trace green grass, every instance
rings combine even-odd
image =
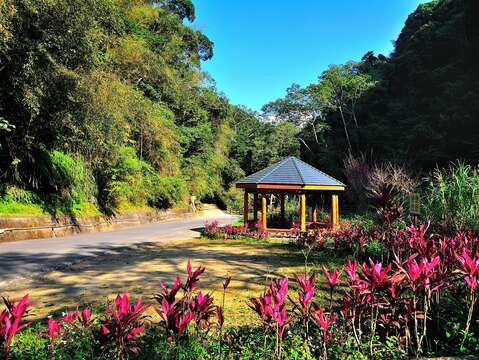
[[[86,217],[97,216],[102,215],[102,214],[98,208],[98,207],[91,203],[85,202],[83,202],[78,204],[74,204],[73,209],[73,214],[78,217]],[[66,215],[68,214],[64,214],[62,215]]]
[[[0,201],[0,216],[37,216],[46,215],[46,214],[41,206],[37,204],[26,204],[9,200],[11,201]]]
[[[0,216],[44,216],[50,214],[41,203],[33,202],[27,202],[17,201],[8,197],[7,199],[0,199]],[[79,203],[72,204],[71,212],[68,212],[61,208],[54,209],[55,214],[59,216],[66,216],[73,215],[77,217],[91,217],[104,215],[95,204],[88,202],[83,202]],[[153,212],[157,210],[146,205],[142,206],[129,203],[123,202],[119,207],[117,214],[127,214],[141,212]],[[185,207],[180,204],[174,206],[178,209]]]

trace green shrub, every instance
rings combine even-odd
[[[73,156],[65,154],[59,151],[52,151],[51,156],[52,166],[54,170],[54,174],[55,188],[67,190],[69,196],[73,202],[78,203],[87,201],[91,201],[97,196],[97,190],[95,180],[91,171],[80,156]]]
[[[163,177],[156,173],[148,172],[147,181],[149,181],[148,186],[147,202],[149,206],[160,209],[165,209],[181,202],[187,193],[187,188],[185,180],[179,177]]]
[[[48,342],[47,338],[40,335],[43,330],[44,332],[44,327],[39,324],[35,324],[34,326],[28,327],[18,334],[14,340],[14,343],[9,358],[13,360],[27,359],[44,360],[48,358],[46,349]]]
[[[443,226],[448,229],[454,229],[479,228],[479,169],[460,162],[456,164],[451,164],[448,169],[437,169],[433,174],[429,180],[429,184],[424,196],[423,207],[424,216],[434,222]]]
[[[377,218],[374,213],[368,212],[366,212],[362,214],[356,214],[349,216],[345,217],[345,219],[350,225],[351,226],[359,226],[365,230],[367,231],[373,229],[377,224]]]
[[[129,147],[123,147],[118,150],[116,159],[111,163],[107,173],[101,174],[104,182],[99,195],[99,202],[107,213],[113,213],[121,209],[132,208],[140,208],[149,206],[162,209],[170,207],[180,202],[185,196],[187,192],[185,181],[179,177],[164,177],[155,172],[152,166],[137,157],[135,148]]]
[[[15,175],[15,181],[3,185],[0,189],[0,212],[4,214],[38,215],[43,212],[67,214],[78,214],[82,209],[81,204],[94,202],[96,195],[96,183],[91,171],[79,155],[71,155],[58,151],[49,152],[44,146],[38,145],[31,148],[31,156],[25,161],[18,161],[12,168]]]
[[[233,186],[224,194],[223,199],[224,202],[228,211],[232,213],[241,213],[243,208],[243,190],[237,188]]]
[[[0,216],[12,216],[17,215],[30,216],[43,215],[44,212],[41,199],[34,192],[25,190],[14,186],[4,186],[0,190]]]

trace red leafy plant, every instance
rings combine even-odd
[[[323,334],[323,338],[322,342],[323,346],[323,359],[327,360],[327,345],[329,340],[330,330],[331,325],[333,324],[337,317],[335,314],[329,313],[323,308],[318,307],[312,312],[312,317],[315,323],[319,328]]]
[[[469,306],[465,329],[462,343],[463,345],[468,335],[476,301],[477,301],[476,294],[478,286],[479,270],[479,253],[474,254],[468,249],[464,247],[461,255],[457,257],[459,263],[459,267],[458,271],[464,276],[464,280],[469,291]]]
[[[384,264],[370,260],[359,267],[356,260],[347,259],[346,269],[347,279],[346,293],[343,297],[343,306],[342,313],[347,320],[356,341],[357,346],[361,349],[362,337],[366,333],[364,325],[368,325],[370,357],[374,354],[373,344],[375,336],[379,334],[385,338],[395,336],[399,345],[407,352],[412,352],[418,355],[424,352],[424,344],[431,344],[430,322],[439,320],[433,318],[437,313],[436,309],[441,301],[441,292],[447,289],[458,295],[457,289],[460,283],[453,274],[460,273],[469,292],[468,302],[469,308],[464,335],[464,340],[468,333],[476,299],[479,260],[477,253],[478,238],[475,232],[460,232],[451,237],[447,236],[427,235],[427,226],[421,225],[398,232],[396,239],[386,244],[388,251],[395,262]],[[331,274],[324,274],[328,277],[335,277]]]
[[[200,277],[204,273],[205,268],[200,266],[193,271],[190,259],[188,259],[187,266],[187,277],[184,283],[178,275],[171,288],[161,281],[161,292],[154,295],[154,298],[161,306],[155,309],[162,319],[160,324],[164,329],[168,339],[179,342],[182,335],[186,333],[189,324],[194,323],[198,332],[204,334],[208,332],[211,326],[211,319],[216,313],[218,321],[222,321],[222,311],[215,307],[213,303],[214,299],[210,294],[203,294],[201,290],[194,294],[195,289]]]
[[[142,341],[138,338],[145,328],[144,322],[146,317],[145,313],[149,306],[144,304],[141,299],[137,300],[136,304],[131,304],[128,294],[124,293],[117,296],[113,305],[107,302],[106,309],[106,318],[100,322],[100,340],[106,348],[113,343],[114,350],[120,359],[126,359],[129,352],[139,352],[138,344]]]
[[[333,240],[335,250],[341,250],[352,251],[356,254],[358,251],[362,250],[364,246],[371,241],[369,234],[361,227],[357,225],[355,226],[349,226],[345,225],[330,233],[330,235]]]
[[[214,220],[211,222],[206,221],[203,228],[202,233],[202,235],[208,238],[213,238],[211,239],[217,238],[221,236],[221,229],[220,224],[218,220]]]
[[[4,352],[5,360],[8,360],[11,343],[17,333],[31,324],[30,322],[26,323],[21,323],[33,304],[29,300],[29,296],[27,293],[18,303],[12,302],[5,298],[3,298],[6,309],[0,313],[0,344]]]
[[[250,229],[247,224],[237,225],[238,226],[228,224],[221,226],[218,220],[214,220],[211,222],[205,222],[202,232],[202,236],[212,239],[224,238],[227,239],[233,239],[245,236],[259,239],[263,239],[267,237],[267,232],[263,230],[260,222],[256,223],[254,229]]]
[[[296,244],[303,246],[307,246],[311,250],[320,250],[324,249],[326,242],[326,238],[329,234],[330,230],[319,227],[318,225],[314,223],[307,226],[306,231],[301,231],[299,222],[293,222],[293,228],[290,233],[290,236],[292,236]]]
[[[276,354],[279,360],[281,359],[282,353],[282,343],[284,332],[289,323],[293,321],[295,317],[289,316],[286,307],[286,298],[288,294],[288,278],[283,278],[283,279],[272,281],[264,294],[257,298],[251,298],[249,306],[259,315],[264,328],[273,330],[276,335]]]
[[[78,332],[83,339],[88,338],[93,341],[93,328],[92,313],[90,307],[86,307],[80,312],[77,308],[74,312],[70,312],[68,309],[64,312],[62,317],[58,321],[53,317],[49,317],[47,327],[49,341],[48,348],[48,357],[53,358],[56,349],[65,345],[65,339],[73,333]]]

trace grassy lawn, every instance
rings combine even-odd
[[[201,278],[198,288],[214,294],[216,304],[220,304],[222,283],[224,276],[231,276],[232,280],[226,296],[226,317],[227,325],[253,324],[257,319],[247,305],[248,299],[259,295],[264,290],[268,277],[289,276],[292,280],[293,274],[304,272],[305,259],[301,250],[285,242],[275,241],[259,242],[251,240],[217,240],[197,239],[163,245],[157,244],[145,244],[138,246],[120,249],[110,254],[74,264],[68,268],[37,275],[27,280],[13,283],[0,291],[2,295],[17,298],[28,291],[32,300],[36,301],[34,317],[40,319],[65,307],[86,304],[101,306],[107,298],[112,299],[119,292],[127,292],[136,297],[141,297],[149,302],[153,293],[158,291],[162,280],[169,284],[173,282],[177,274],[185,278],[187,257],[190,257],[194,267],[201,265],[206,267],[206,271]],[[336,266],[343,264],[344,257],[336,255],[331,249],[315,253],[309,259],[309,267],[320,271],[321,265]],[[326,289],[326,284],[321,276],[320,283],[321,288]]]

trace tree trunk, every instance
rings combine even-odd
[[[341,117],[343,124],[344,129],[346,138],[347,140],[349,152],[351,155],[352,151],[352,148],[346,123],[344,116],[343,110],[341,105],[339,105],[339,108]]]

